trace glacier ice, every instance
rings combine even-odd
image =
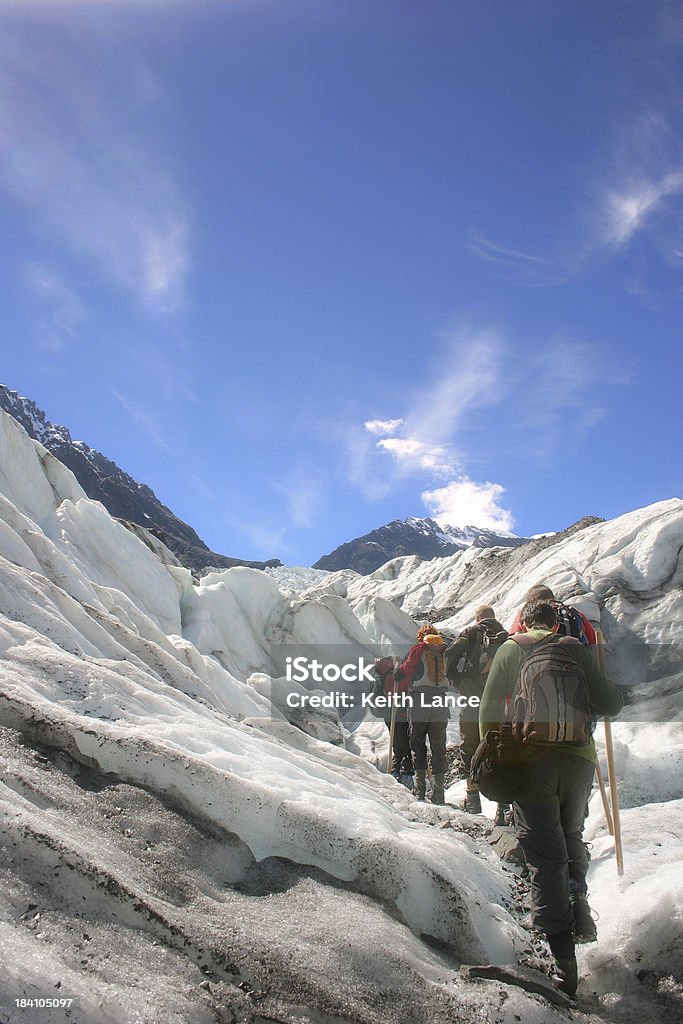
[[[490,600],[504,621],[511,620],[528,586],[541,578],[603,625],[608,642],[681,643],[683,503],[674,499],[560,539],[542,538],[521,549],[472,549],[424,564],[413,557],[396,559],[373,574],[260,571],[239,567],[206,575],[199,583],[139,532],[128,530],[82,493],[72,476],[4,414],[0,418],[0,749],[4,896],[0,902],[1,1005],[7,1009],[20,994],[73,993],[82,1021],[270,1020],[324,1022],[340,1020],[475,1021],[504,1009],[504,1020],[560,1021],[562,1012],[513,987],[464,981],[457,973],[459,963],[510,961],[523,950],[527,936],[511,913],[511,881],[488,846],[459,831],[456,809],[424,807],[375,767],[386,751],[386,728],[374,719],[350,735],[336,716],[313,716],[296,726],[285,712],[283,679],[270,677],[271,644],[351,643],[369,651],[379,642],[405,651],[421,615],[434,614],[452,632],[470,622],[475,604]],[[619,880],[614,872],[613,848],[595,799],[590,807],[595,900],[608,946],[581,953],[604,1020],[622,989],[641,1020],[656,1020],[657,1004],[637,980],[638,971],[680,973],[683,957],[672,922],[683,909],[683,888],[674,870],[680,852],[681,722],[643,724],[626,720],[613,726],[623,787],[627,874]],[[677,690],[659,693],[655,678],[646,697],[667,702]],[[45,1022],[65,1019],[45,1010]]]

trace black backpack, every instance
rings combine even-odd
[[[460,660],[455,670],[456,677],[462,677],[480,680],[488,674],[494,657],[498,649],[509,638],[506,630],[497,631],[481,623],[468,629],[468,646],[464,655]]]
[[[561,602],[553,601],[551,603],[556,613],[558,625],[557,635],[566,636],[577,638],[583,645],[589,645],[580,615],[576,609]]]

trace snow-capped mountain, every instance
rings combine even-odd
[[[369,533],[339,546],[329,554],[320,558],[313,567],[330,571],[352,569],[363,575],[370,574],[393,558],[413,554],[424,560],[447,556],[469,547],[513,547],[525,544],[527,539],[505,531],[497,532],[472,526],[463,527],[442,526],[430,518],[409,517],[405,520],[396,520]]]
[[[30,436],[39,442],[73,472],[88,497],[101,502],[112,516],[146,529],[165,544],[176,556],[182,564],[198,573],[208,567],[223,568],[239,565],[261,568],[280,565],[278,558],[267,562],[247,561],[212,552],[192,528],[177,517],[169,508],[162,504],[149,487],[136,481],[111,460],[82,441],[74,441],[67,427],[51,423],[35,402],[0,384],[0,408],[17,420]]]

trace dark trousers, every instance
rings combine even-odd
[[[463,712],[460,716],[459,721],[459,728],[461,740],[460,745],[460,760],[463,768],[469,776],[471,761],[480,741],[478,719],[473,720]]]
[[[558,750],[552,750],[535,760],[522,763],[522,781],[514,801],[514,817],[517,836],[525,856],[531,879],[531,905],[534,927],[550,935],[570,930],[573,920],[569,899],[569,883],[570,877],[583,888],[588,867],[588,855],[582,839],[584,823],[594,775],[594,764],[587,759]]]
[[[476,784],[472,782],[469,775],[472,758],[479,744],[479,730],[478,717],[473,721],[472,714],[473,709],[478,715],[477,709],[465,708],[461,713],[459,719],[459,728],[461,740],[459,753],[461,764],[467,778],[467,792],[478,792]]]
[[[426,742],[428,737],[432,760],[432,769],[435,774],[445,773],[447,767],[446,750],[446,743],[447,721],[412,721],[410,728],[410,745],[413,751],[415,768],[418,771],[425,771],[427,767],[427,753]]]
[[[413,774],[413,761],[410,743],[409,732],[409,724],[407,720],[401,722],[397,719],[395,723],[393,743],[391,771],[408,774]],[[388,728],[391,732],[391,725],[390,720],[386,722]]]

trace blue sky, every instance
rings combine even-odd
[[[676,2],[402,0],[3,0],[0,11],[0,273],[3,295],[3,382],[36,400],[46,413],[146,483],[214,549],[230,555],[308,564],[339,544],[398,517],[433,514],[446,522],[495,526],[526,534],[562,528],[586,513],[609,517],[681,493],[681,288],[683,281],[683,13]]]

